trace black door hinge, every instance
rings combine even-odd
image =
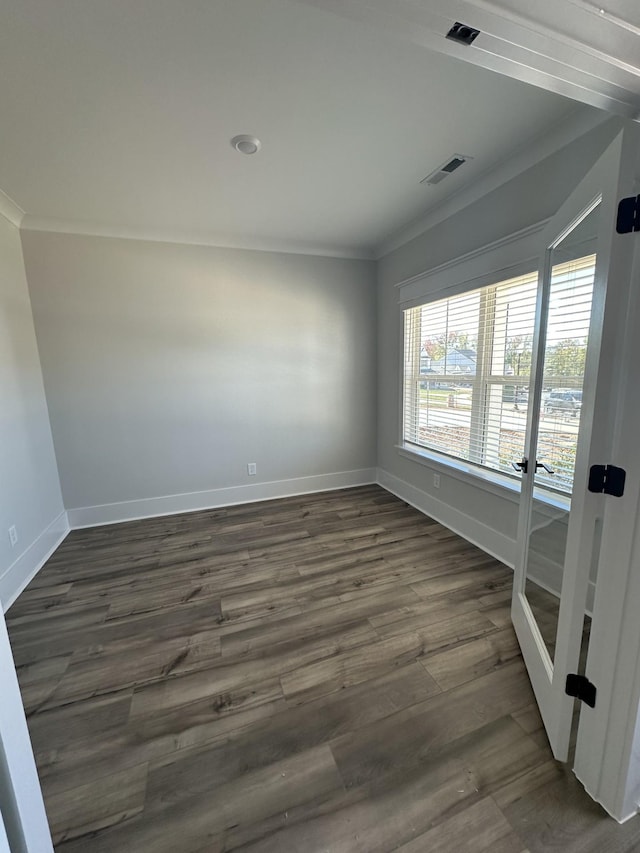
[[[616,230],[618,234],[626,234],[640,231],[640,195],[636,197],[631,197],[623,199],[619,202],[617,215]]]
[[[567,674],[565,690],[567,695],[577,698],[584,702],[592,708],[594,708],[596,703],[596,688],[584,675],[572,674]]]
[[[590,492],[607,494],[620,497],[624,495],[624,491],[626,476],[626,470],[612,465],[595,465],[590,468],[588,487]]]

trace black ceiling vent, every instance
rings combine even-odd
[[[466,155],[454,154],[452,157],[420,181],[420,183],[425,183],[431,185],[439,183],[469,160],[474,159]]]
[[[460,22],[456,22],[447,33],[446,38],[450,39],[465,45],[470,46],[479,34],[479,30],[469,26]]]
[[[442,167],[442,171],[449,173],[451,173],[464,164],[465,158],[460,157],[456,155],[446,164]]]

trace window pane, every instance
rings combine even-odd
[[[549,475],[542,469],[536,475],[536,482],[570,494],[572,490],[582,403],[582,397],[595,273],[595,256],[589,256],[578,260],[554,265],[552,270],[547,337],[543,373],[543,387],[538,444],[538,457],[556,471],[554,475]]]
[[[441,381],[441,377],[433,376],[420,382],[419,401],[419,417],[417,443],[465,460],[469,459],[471,410],[472,406],[472,387],[469,382]]]
[[[484,464],[490,468],[513,474],[512,462],[521,460],[524,454],[528,401],[528,385],[505,384],[501,383],[488,383],[485,416],[486,423],[484,455]]]
[[[480,291],[475,291],[461,296],[434,303],[419,310],[421,319],[420,339],[422,344],[421,357],[421,374],[435,374],[471,377],[476,375],[477,346],[480,305]]]
[[[491,365],[491,375],[496,376],[510,377],[513,384],[524,384],[527,388],[531,371],[534,325],[538,285],[537,274],[520,277],[496,286],[495,291],[495,310],[493,321],[492,337],[493,341]],[[519,377],[524,377],[523,381],[519,383]]]
[[[468,461],[512,474],[511,462],[522,457],[524,444],[524,428],[537,288],[537,272],[428,304],[405,311],[405,367],[404,440]]]
[[[496,284],[491,313],[487,312],[486,323],[490,346],[490,376],[487,383],[484,405],[484,430],[480,438],[482,442],[483,465],[513,475],[512,463],[521,460],[524,454],[528,399],[529,378],[531,373],[533,340],[538,284],[537,274],[533,273]]]

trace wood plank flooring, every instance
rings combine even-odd
[[[62,853],[220,853],[224,851],[367,853],[521,853],[543,851],[599,853],[640,850],[640,820],[617,826],[584,792],[569,770],[552,760],[508,616],[511,573],[494,560],[375,485],[333,492],[77,531],[70,535],[8,613],[8,625],[56,849]]]

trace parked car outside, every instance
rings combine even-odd
[[[579,415],[582,405],[582,392],[577,390],[554,390],[549,393],[544,403],[544,408],[545,414],[549,414],[558,413],[562,414],[566,413],[575,418]]]

